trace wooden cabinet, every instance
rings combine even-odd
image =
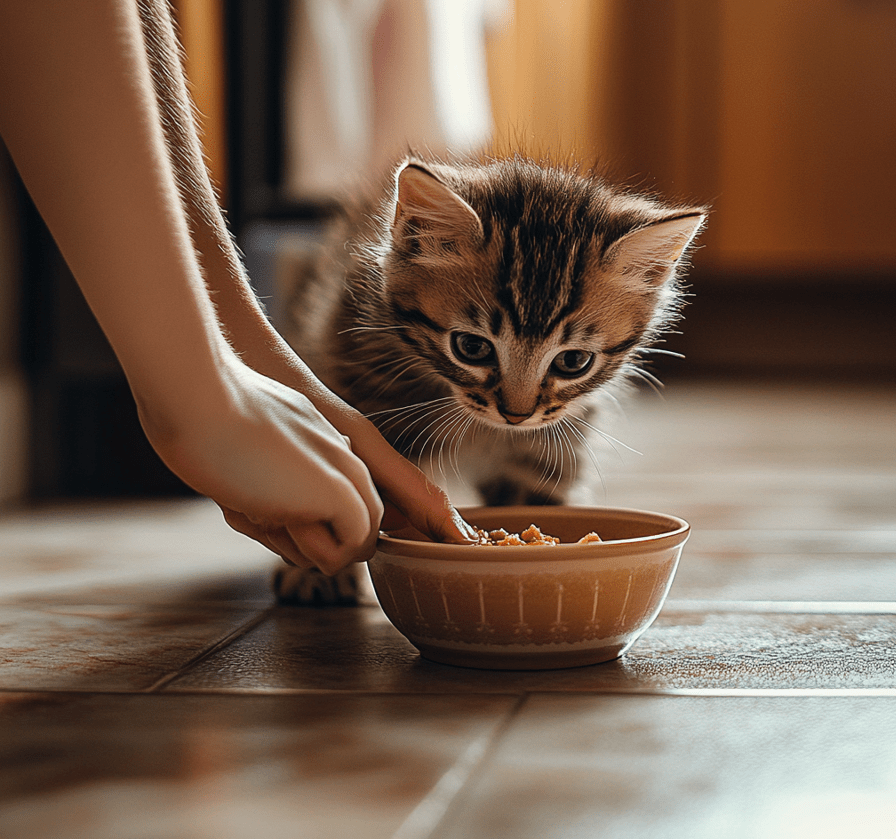
[[[896,24],[896,3],[891,0],[647,0],[564,4],[563,14],[548,14],[554,5],[536,0],[517,0],[515,21],[492,49],[499,135],[552,148],[570,149],[590,163],[595,157],[630,183],[669,195],[712,203],[714,210],[698,263],[716,276],[820,275],[852,282],[856,277],[896,277]],[[509,78],[517,88],[529,79],[526,92],[508,86]]]

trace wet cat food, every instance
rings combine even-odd
[[[526,529],[519,533],[509,533],[503,529],[496,529],[489,532],[476,527],[479,538],[479,544],[489,546],[560,545],[560,538],[543,533],[536,525],[532,524]],[[599,535],[592,531],[578,540],[578,544],[586,544],[602,541]]]

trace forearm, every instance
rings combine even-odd
[[[157,407],[173,404],[213,381],[219,353],[227,351],[211,307],[179,200],[173,172],[157,117],[156,104],[136,9],[132,4],[110,0],[80,3],[33,0],[5,5],[0,30],[0,130],[26,184],[115,351],[136,394]]]
[[[381,493],[407,512],[418,526],[439,538],[458,539],[458,529],[465,526],[451,509],[443,493],[428,482],[418,470],[392,449],[372,424],[325,387],[270,325],[254,294],[226,225],[205,164],[182,68],[177,40],[165,0],[140,0],[140,11],[158,103],[162,116],[170,157],[177,175],[181,198],[188,215],[193,242],[199,253],[218,318],[230,342],[245,363],[258,372],[304,394],[319,412],[342,434],[350,439],[354,452],[364,461]]]
[[[152,75],[169,151],[184,206],[188,216],[193,242],[200,255],[206,281],[221,325],[243,361],[257,371],[300,390],[331,417],[344,413],[344,407],[319,381],[287,345],[269,322],[255,296],[229,232],[206,166],[182,65],[180,49],[166,0],[140,0],[139,7]]]

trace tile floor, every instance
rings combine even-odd
[[[879,388],[673,385],[663,401],[644,394],[615,433],[644,456],[602,454],[605,487],[597,500],[682,514],[694,526],[669,601],[655,624],[623,660],[587,668],[533,673],[471,671],[422,661],[372,603],[355,609],[324,611],[272,607],[267,580],[276,564],[266,552],[225,528],[215,508],[203,501],[72,505],[0,515],[0,836],[4,839],[225,839],[297,837],[313,839],[479,839],[777,837],[893,837],[896,806],[896,393]]]

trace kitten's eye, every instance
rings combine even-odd
[[[565,377],[575,377],[583,375],[592,365],[594,358],[594,353],[578,350],[569,350],[559,354],[554,360],[552,364],[552,368],[555,373]]]
[[[451,335],[451,347],[457,358],[469,364],[484,364],[490,362],[494,356],[494,347],[488,340],[474,334],[468,333],[456,332]]]

